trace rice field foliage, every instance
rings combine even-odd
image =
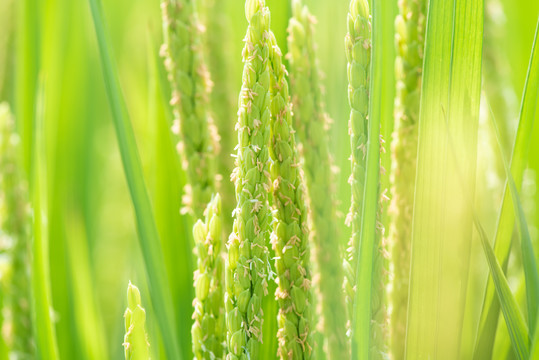
[[[15,359],[345,359],[539,359],[539,277],[537,267],[539,256],[539,125],[539,2],[532,0],[185,0],[140,1],[0,0],[0,299],[0,360]]]

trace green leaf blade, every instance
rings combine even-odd
[[[33,236],[32,246],[31,277],[31,292],[33,319],[32,323],[36,344],[36,355],[38,359],[48,359],[55,360],[59,358],[55,329],[51,315],[52,303],[52,297],[50,277],[48,228],[47,223],[48,215],[47,161],[43,120],[44,88],[43,80],[41,80],[36,98],[37,102],[36,115],[34,119],[33,129],[35,142],[32,146],[34,152],[31,163],[32,175]]]
[[[483,20],[483,1],[445,1],[431,0],[429,3],[420,108],[418,152],[413,221],[412,226],[412,253],[406,347],[406,358],[459,358],[460,345],[473,225],[468,199],[474,197],[475,185],[475,174],[480,93]],[[464,177],[459,178],[457,169],[461,169]],[[450,156],[453,148],[456,156]]]
[[[143,174],[133,130],[126,111],[115,67],[108,46],[104,23],[102,17],[101,0],[89,0],[97,38],[104,78],[121,155],[123,166],[135,212],[139,241],[143,256],[149,282],[150,294],[168,359],[182,359],[176,335],[177,331],[172,321],[175,317],[159,237],[148,194],[144,182]]]
[[[526,288],[527,305],[528,315],[528,323],[529,329],[533,332],[536,327],[537,309],[539,306],[539,276],[532,243],[525,215],[515,182],[510,171],[505,157],[501,154],[502,163],[503,163],[514,207],[514,211],[516,215],[518,228],[520,236],[521,250],[522,254]],[[493,120],[496,136],[499,147],[501,147],[501,136],[497,125],[494,119]]]
[[[521,106],[519,123],[513,148],[510,166],[510,172],[518,192],[521,188],[525,167],[526,167],[535,118],[539,115],[536,110],[539,93],[539,50],[538,41],[539,23],[538,21],[533,47],[531,53],[525,87],[524,88]],[[480,359],[491,356],[495,338],[500,305],[495,296],[495,290],[493,282],[489,278],[483,303],[474,354],[474,359]],[[502,205],[499,213],[494,246],[494,251],[503,269],[506,269],[510,251],[512,235],[515,221],[510,188],[506,182]]]
[[[481,241],[491,273],[495,287],[501,306],[502,312],[506,321],[515,354],[519,360],[523,360],[528,359],[529,355],[528,336],[528,331],[526,327],[525,322],[505,277],[503,271],[487,238],[484,230],[477,219],[474,216],[474,221],[479,233]]]
[[[372,55],[370,71],[369,107],[365,182],[363,190],[363,201],[361,205],[360,243],[356,273],[356,291],[352,329],[352,359],[366,359],[377,358],[387,351],[384,338],[378,338],[383,335],[372,330],[377,320],[374,312],[383,310],[373,308],[373,299],[385,294],[376,294],[377,288],[381,285],[376,281],[382,281],[382,277],[375,272],[382,271],[378,263],[384,261],[379,250],[381,238],[378,228],[380,205],[380,173],[381,147],[380,142],[381,126],[385,125],[387,107],[387,103],[392,103],[391,92],[386,91],[388,76],[392,70],[391,65],[383,60],[392,52],[386,31],[392,28],[391,19],[385,15],[392,10],[390,3],[379,0],[374,0],[372,4]],[[379,307],[383,309],[384,299],[378,298]]]

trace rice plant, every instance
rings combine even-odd
[[[146,314],[144,309],[141,304],[141,297],[140,292],[137,287],[130,283],[129,282],[127,293],[127,301],[128,305],[124,315],[125,321],[125,334],[123,346],[125,350],[125,356],[126,360],[131,359],[149,359],[149,345],[145,328]]]
[[[164,0],[160,2],[0,0],[0,127],[0,360],[9,359],[284,359],[539,359],[539,232],[538,209],[539,133],[535,121],[539,114],[539,2],[531,0],[244,0]]]
[[[205,222],[200,220],[194,225],[193,234],[196,243],[197,269],[194,276],[195,298],[193,302],[194,310],[193,315],[192,338],[193,352],[197,359],[212,358],[212,357],[221,358],[224,350],[225,332],[225,316],[222,304],[224,300],[224,262],[222,251],[222,209],[220,195],[216,194],[208,205],[205,211]]]

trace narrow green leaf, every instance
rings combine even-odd
[[[34,126],[35,142],[33,146],[34,152],[31,163],[33,181],[32,186],[33,226],[34,237],[32,244],[32,259],[31,266],[32,270],[31,281],[33,322],[38,359],[55,360],[59,358],[55,331],[51,316],[52,304],[52,299],[50,277],[48,228],[47,223],[48,215],[46,146],[43,119],[44,111],[43,107],[44,101],[44,95],[43,91],[44,85],[42,80],[39,85],[39,91],[37,95],[36,113]]]
[[[517,218],[517,223],[520,236],[521,250],[523,261],[526,289],[528,317],[528,326],[533,336],[536,327],[536,320],[538,312],[539,302],[539,276],[532,243],[525,215],[519,195],[513,178],[511,174],[505,157],[501,154],[503,164],[506,173],[515,213]],[[494,118],[492,118],[498,144],[501,148],[501,139],[499,130]]]
[[[528,341],[528,330],[522,315],[505,277],[503,271],[487,238],[485,231],[474,214],[474,222],[479,233],[481,241],[499,300],[501,305],[501,309],[505,319],[515,354],[519,360],[523,360],[528,359],[529,350]]]
[[[409,301],[406,346],[406,359],[444,358],[455,359],[459,357],[461,336],[467,285],[471,239],[473,233],[472,210],[468,204],[468,199],[473,198],[475,190],[475,173],[480,95],[483,24],[483,0],[429,0],[420,107],[418,153],[412,229],[412,259],[410,273]],[[462,169],[462,179],[458,177],[458,169]],[[454,157],[450,157],[451,147],[455,152]]]
[[[381,255],[376,253],[380,239],[377,229],[377,219],[379,208],[380,167],[380,128],[382,113],[382,105],[384,81],[384,50],[382,33],[385,20],[383,14],[386,4],[381,0],[373,0],[372,11],[372,55],[370,71],[369,108],[365,182],[363,190],[363,199],[361,213],[361,225],[359,253],[356,274],[356,292],[354,308],[352,332],[352,359],[370,359],[372,347],[371,340],[372,314],[372,295],[375,284],[373,285],[375,258]]]
[[[175,318],[171,298],[159,237],[151,205],[145,185],[140,161],[132,127],[127,114],[114,62],[110,53],[104,24],[102,16],[101,0],[89,0],[95,28],[105,83],[113,118],[121,156],[136,216],[136,221],[139,241],[144,260],[149,283],[150,295],[161,332],[168,359],[182,359],[177,339],[177,332],[173,322]]]
[[[516,190],[520,191],[525,167],[527,163],[529,147],[534,125],[535,118],[539,115],[536,111],[539,92],[539,46],[537,45],[539,33],[539,20],[531,53],[527,76],[522,98],[519,123],[513,148],[510,167],[510,171],[516,186]],[[474,359],[491,358],[496,332],[500,305],[495,297],[495,290],[491,278],[488,281],[482,308],[477,338],[475,346]],[[514,227],[514,212],[508,183],[506,182],[502,205],[499,213],[494,246],[494,251],[504,270],[506,269],[511,245],[511,240]]]

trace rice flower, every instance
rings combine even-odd
[[[126,332],[123,345],[124,347],[126,360],[147,360],[150,358],[149,345],[145,327],[146,317],[145,309],[141,306],[141,296],[137,287],[129,282],[127,293],[128,305],[124,315],[125,321],[125,328]]]
[[[247,31],[243,53],[244,68],[241,92],[239,98],[238,120],[236,126],[238,141],[235,166],[232,176],[235,186],[237,204],[234,214],[233,230],[227,244],[228,250],[225,303],[227,332],[228,360],[260,358],[263,317],[262,300],[268,293],[268,277],[270,273],[267,244],[269,239],[270,211],[268,200],[271,184],[269,169],[270,158],[268,146],[270,137],[270,70],[269,65],[270,44],[266,38],[269,31],[270,16],[263,0],[246,0],[245,5],[245,13],[249,25]]]
[[[356,255],[359,248],[361,217],[361,211],[365,178],[368,111],[369,97],[369,85],[371,50],[371,27],[369,18],[370,14],[367,0],[351,0],[348,17],[348,32],[345,38],[345,46],[348,63],[348,98],[351,109],[349,124],[349,130],[351,145],[351,174],[349,181],[351,188],[351,204],[347,219],[347,225],[352,227],[352,233],[344,262],[345,277],[344,282],[349,319],[353,316],[353,308],[355,297],[356,272],[358,259]]]
[[[317,301],[320,305],[320,330],[327,340],[325,345],[327,354],[330,359],[343,359],[349,356],[349,346],[345,332],[346,314],[341,286],[343,281],[342,260],[339,247],[335,240],[338,236],[336,209],[334,197],[335,191],[332,170],[333,166],[330,154],[327,134],[331,120],[325,111],[322,88],[320,81],[321,76],[315,52],[314,31],[316,20],[300,0],[294,0],[292,6],[293,17],[289,20],[288,39],[291,93],[294,110],[293,116],[297,139],[301,142],[299,147],[303,160],[303,168],[311,219],[309,224],[311,240],[314,246],[314,255],[317,268],[316,272],[318,295]]]
[[[222,200],[223,212],[230,215],[235,205],[233,184],[229,180],[230,169],[234,167],[232,155],[235,143],[234,121],[230,120],[234,118],[237,105],[233,79],[234,75],[230,69],[234,66],[236,58],[230,56],[230,48],[236,40],[231,34],[231,20],[226,10],[230,3],[222,0],[200,0],[196,3],[200,9],[199,14],[205,30],[204,38],[207,63],[213,85],[210,98],[213,119],[218,129],[219,137],[219,153],[217,159],[217,169],[220,175],[218,179],[223,178],[218,185]],[[230,232],[232,225],[231,217],[225,216],[223,226],[225,231]]]
[[[217,131],[209,114],[210,78],[203,57],[203,45],[201,39],[201,26],[198,21],[193,0],[165,0],[162,4],[165,42],[161,49],[161,54],[165,59],[165,64],[172,90],[171,104],[175,118],[172,131],[180,137],[178,149],[182,157],[182,166],[186,171],[188,184],[185,189],[184,200],[185,207],[182,211],[191,213],[197,218],[201,218],[205,208],[216,188],[216,170],[215,157],[217,149],[218,138]]]
[[[308,215],[305,200],[305,193],[292,122],[292,113],[285,67],[282,62],[282,55],[274,35],[270,30],[268,37],[270,48],[271,80],[271,148],[270,153],[273,161],[271,166],[273,201],[273,229],[271,241],[275,254],[275,264],[278,285],[276,296],[279,304],[278,323],[279,355],[281,359],[310,359],[313,353],[311,295],[311,277],[309,253],[309,234],[307,220]]]
[[[205,221],[198,220],[193,229],[194,237],[196,246],[195,250],[197,257],[197,268],[194,275],[194,284],[196,296],[193,302],[194,310],[193,316],[194,322],[191,332],[193,352],[196,359],[222,359],[225,347],[225,322],[223,301],[224,295],[224,289],[223,285],[224,275],[223,271],[224,263],[221,250],[222,244],[222,221],[221,200],[219,194],[216,194],[208,205],[205,212]]]

